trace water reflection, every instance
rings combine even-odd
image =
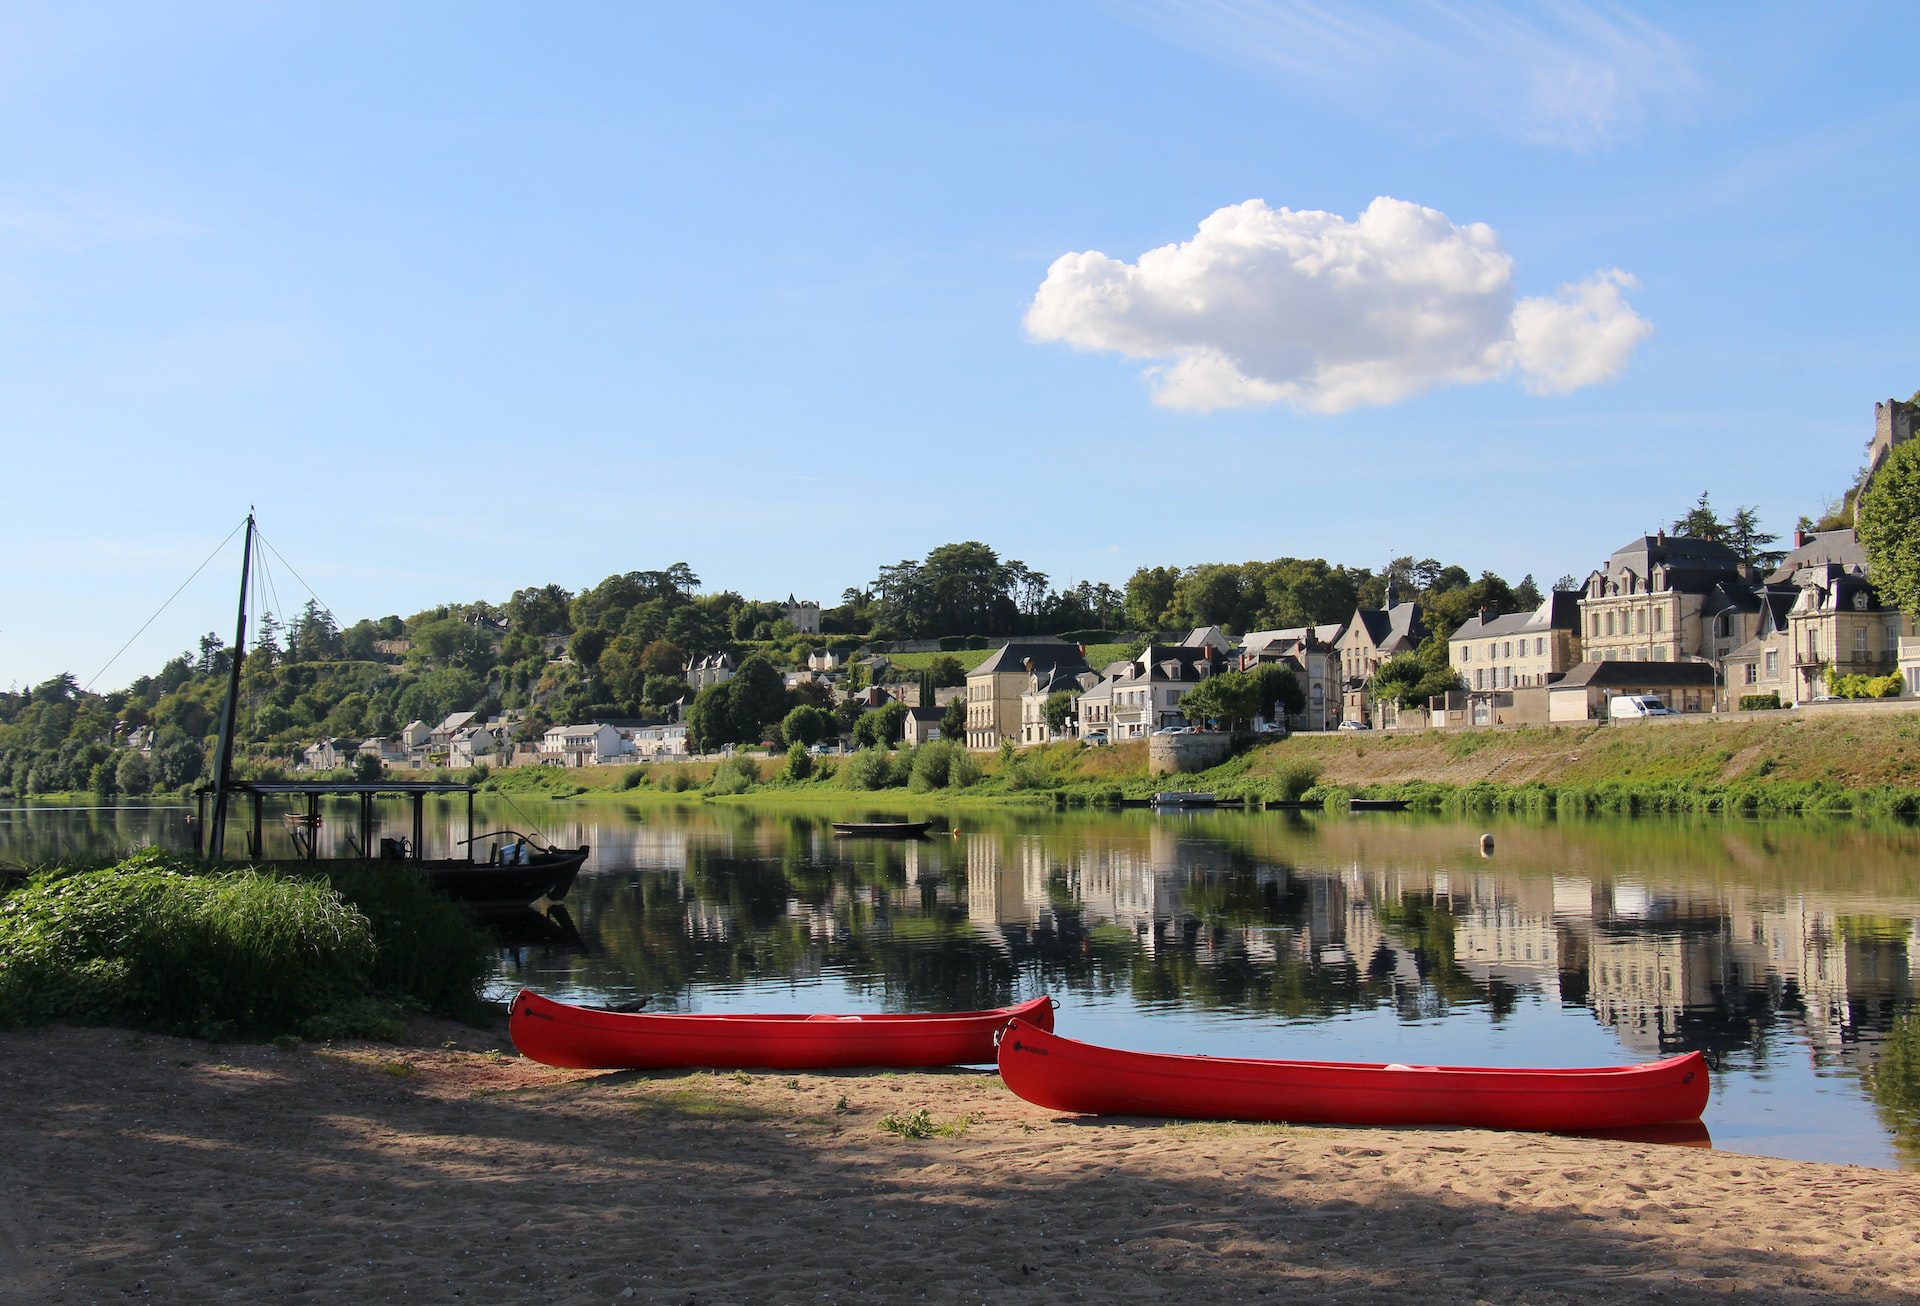
[[[1682,822],[1494,823],[1495,855],[1481,855],[1480,826],[1394,815],[1339,817],[1274,813],[974,814],[925,841],[834,840],[825,813],[704,804],[632,809],[554,804],[540,832],[595,852],[568,900],[570,938],[525,924],[502,953],[500,993],[523,984],[598,1003],[649,999],[650,1009],[981,1009],[1047,991],[1063,998],[1062,1027],[1123,1046],[1229,1054],[1520,1065],[1618,1062],[1698,1047],[1715,1065],[1714,1141],[1740,1150],[1920,1167],[1920,1040],[1912,1014],[1920,978],[1920,835],[1911,829],[1792,823]],[[144,818],[98,813],[0,823],[0,856],[131,834]],[[463,835],[465,810],[434,822],[430,844]],[[479,822],[527,826],[526,813],[487,805]]]

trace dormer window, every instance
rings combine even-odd
[[[1856,593],[1853,598],[1853,606],[1856,611],[1867,611],[1869,604],[1869,595],[1863,590]]]

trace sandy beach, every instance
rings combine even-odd
[[[1697,1149],[1494,1133],[1191,1125],[1069,1118],[1019,1102],[990,1074],[658,1074],[556,1071],[518,1059],[500,1032],[423,1022],[408,1045],[294,1046],[216,1045],[109,1030],[63,1028],[0,1036],[0,1294],[8,1303],[155,1300],[694,1302],[790,1300],[1072,1301],[1328,1297],[1340,1300],[1623,1301],[1735,1293],[1762,1300],[1920,1300],[1920,1175],[1772,1160]],[[883,1118],[923,1111],[948,1134],[909,1140],[881,1128]]]

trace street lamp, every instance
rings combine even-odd
[[[1721,659],[1694,654],[1684,654],[1685,660],[1702,663],[1710,666],[1714,672],[1714,713],[1719,714],[1723,709],[1723,671]]]

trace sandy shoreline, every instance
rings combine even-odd
[[[1920,1176],[1669,1147],[1477,1132],[1303,1129],[1078,1121],[1015,1100],[990,1074],[646,1074],[554,1071],[514,1057],[497,1034],[433,1024],[411,1046],[221,1046],[107,1030],[58,1029],[0,1036],[0,1299],[10,1302],[255,1299],[428,1301],[1099,1300],[1236,1299],[1309,1293],[1346,1300],[1618,1301],[1734,1292],[1769,1299],[1920,1300]],[[958,1134],[911,1141],[880,1129],[882,1116],[922,1109]]]

